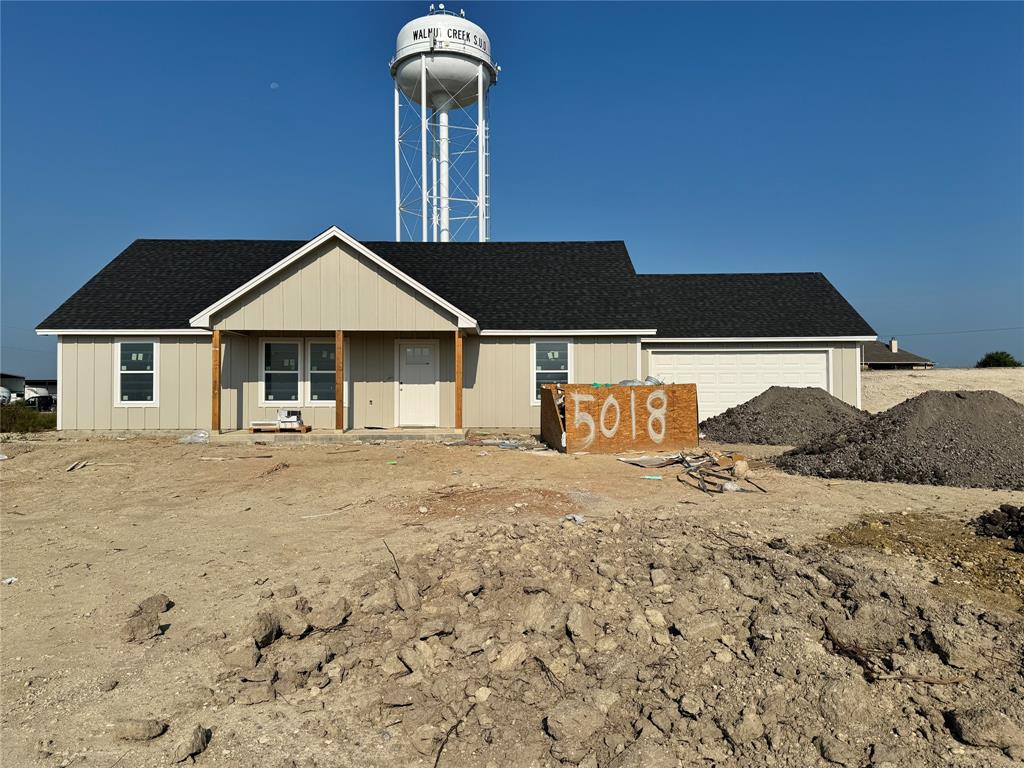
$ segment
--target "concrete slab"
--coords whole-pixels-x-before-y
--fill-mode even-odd
[[[373,441],[403,441],[444,442],[464,440],[466,436],[466,430],[458,430],[447,428],[403,428],[399,429],[356,429],[341,431],[325,429],[314,429],[307,433],[271,432],[251,433],[246,430],[239,430],[211,435],[211,442],[224,443],[234,443],[325,444],[365,443]]]

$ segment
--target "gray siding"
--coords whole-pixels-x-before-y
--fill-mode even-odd
[[[456,317],[373,262],[343,244],[332,242],[322,246],[239,298],[212,318],[214,328],[243,331],[357,331],[366,330],[423,331],[454,330],[457,326]]]
[[[210,427],[212,376],[210,337],[206,336],[171,336],[158,338],[158,403],[154,406],[122,406],[116,402],[115,336],[60,336],[58,345],[61,429],[68,430],[183,430]]]
[[[696,351],[711,350],[752,350],[791,349],[830,349],[830,392],[836,397],[858,408],[858,385],[859,381],[858,342],[779,342],[763,343],[753,342],[731,343],[656,343],[644,343],[642,357],[642,371],[644,376],[648,375],[650,368],[650,349],[672,349]]]

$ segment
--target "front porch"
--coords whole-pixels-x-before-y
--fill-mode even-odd
[[[447,440],[463,438],[463,331],[320,331],[230,331],[214,329],[212,335],[212,382],[211,415],[212,432],[231,439],[292,442],[346,442],[350,440],[393,439]],[[278,409],[298,410],[312,431],[305,434],[273,433],[248,434],[251,422],[275,420]],[[342,393],[342,406],[337,408],[337,393]]]

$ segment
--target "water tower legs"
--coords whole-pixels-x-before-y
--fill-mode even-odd
[[[439,132],[440,178],[440,242],[446,242],[450,241],[450,212],[449,189],[449,172],[450,168],[449,151],[449,116],[447,108],[442,108],[438,114]]]

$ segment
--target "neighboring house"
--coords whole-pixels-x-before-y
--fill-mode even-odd
[[[899,348],[898,340],[894,337],[887,343],[876,341],[864,342],[862,348],[862,363],[865,368],[875,370],[910,369],[927,369],[935,367],[933,361]]]
[[[59,429],[243,429],[253,420],[273,419],[279,406],[301,410],[304,421],[317,429],[420,426],[538,429],[540,384],[553,382],[613,382],[653,375],[667,381],[697,383],[701,419],[746,400],[772,385],[818,386],[857,406],[860,398],[860,344],[875,339],[874,331],[821,274],[637,275],[623,242],[479,243],[360,242],[334,226],[310,241],[140,240],[129,246],[41,324],[37,333],[58,335]],[[337,389],[343,390],[343,409],[335,409]]]
[[[24,396],[26,382],[25,377],[16,374],[0,373],[0,386],[8,390],[11,394],[21,398]]]

